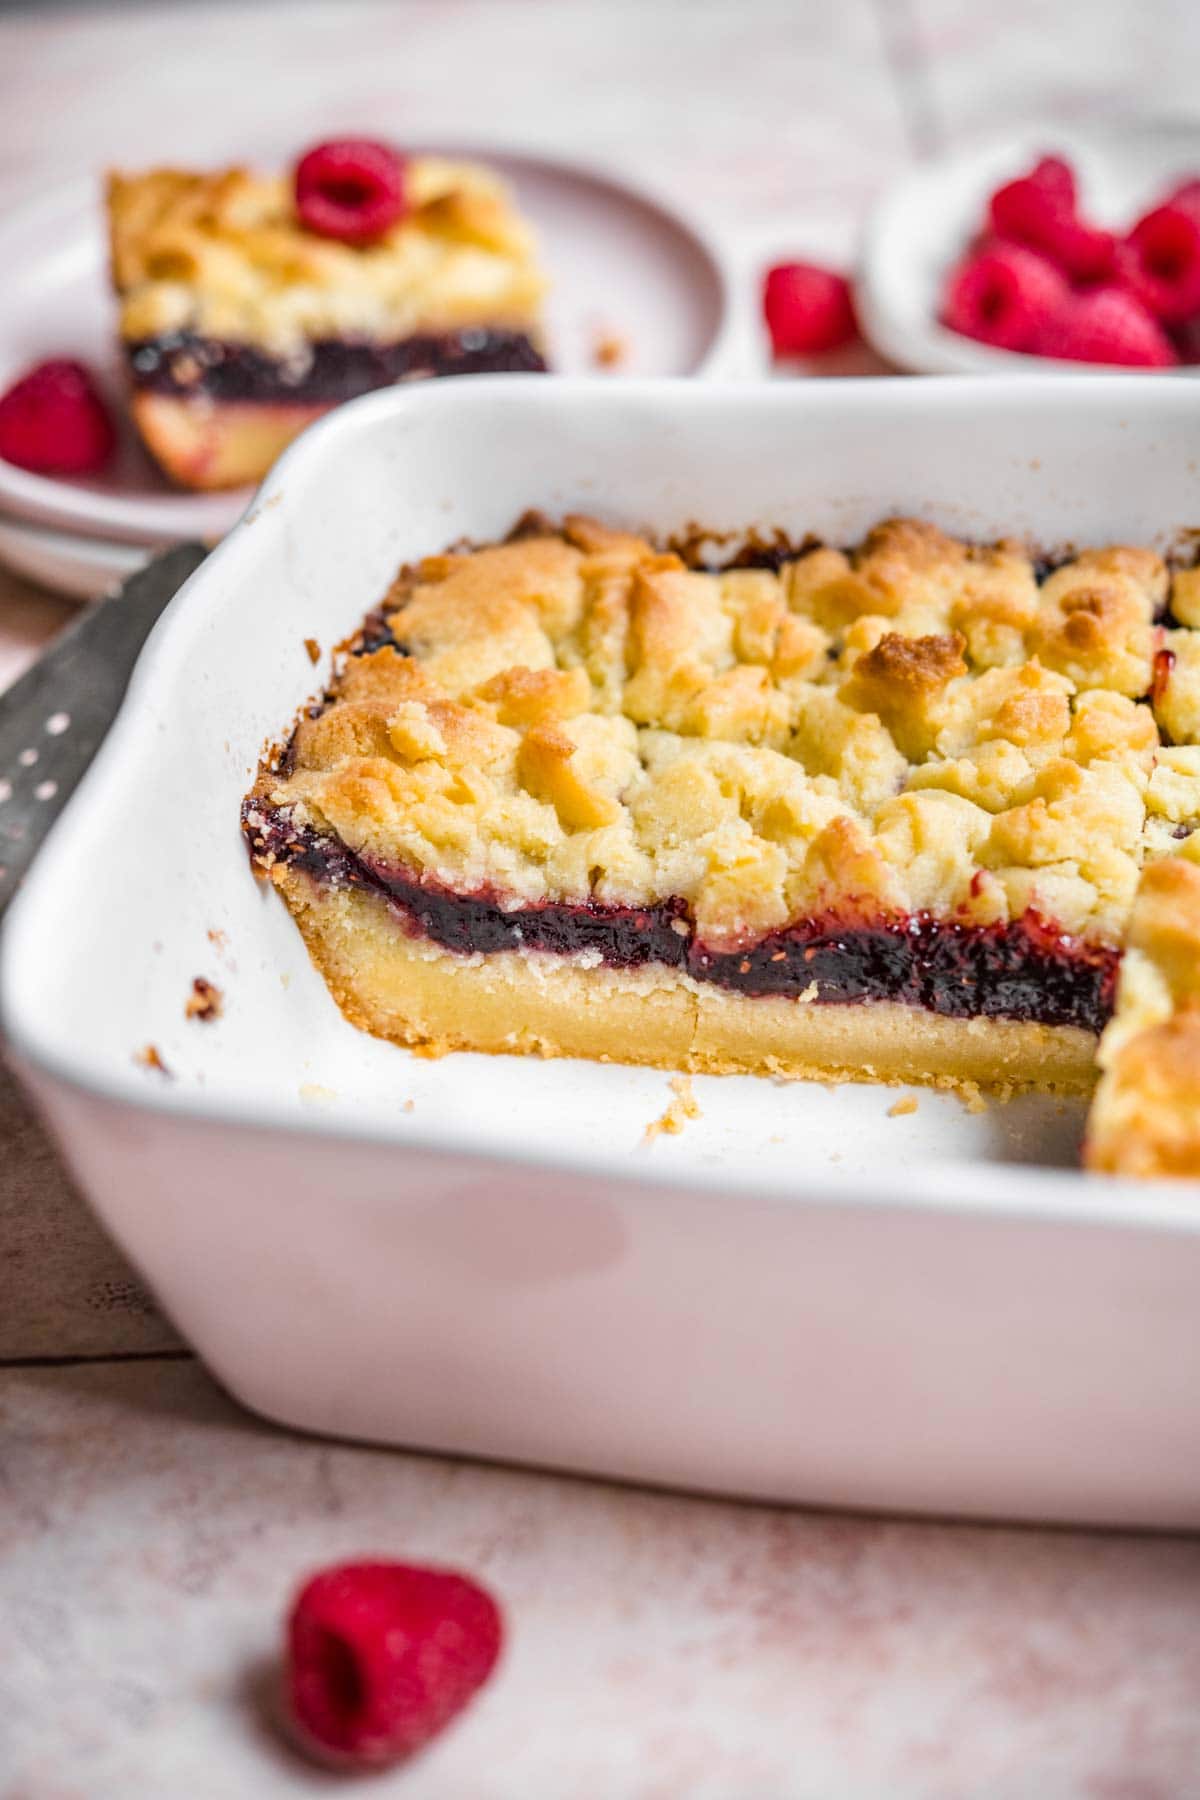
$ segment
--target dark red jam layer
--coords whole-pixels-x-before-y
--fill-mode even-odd
[[[127,344],[127,357],[134,387],[181,396],[201,393],[216,400],[268,403],[336,404],[372,390],[409,379],[492,372],[545,372],[547,365],[526,334],[511,330],[471,329],[444,334],[414,336],[392,344],[336,339],[311,342],[295,359],[280,359],[250,345],[223,342],[183,331]]]
[[[597,952],[609,967],[629,968],[656,962],[679,967],[695,978],[752,995],[810,995],[814,1002],[861,1003],[892,1000],[951,1017],[985,1016],[1075,1026],[1098,1033],[1112,1013],[1120,953],[1065,935],[1033,913],[1009,924],[961,925],[924,915],[851,921],[828,916],[799,922],[740,952],[715,951],[698,940],[686,903],[681,898],[642,908],[549,902],[507,910],[487,892],[465,896],[356,855],[338,840],[290,823],[286,815],[252,799],[243,807],[243,827],[256,860],[272,855],[333,886],[364,886],[387,897],[409,928],[456,952],[477,953],[525,948],[560,953]]]

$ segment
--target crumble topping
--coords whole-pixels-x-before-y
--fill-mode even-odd
[[[915,520],[886,520],[856,550],[813,549],[775,568],[700,572],[635,535],[572,517],[500,545],[430,557],[401,573],[382,609],[387,641],[346,660],[326,704],[302,717],[283,767],[264,770],[255,793],[303,827],[330,834],[373,862],[514,908],[550,902],[646,907],[682,899],[704,944],[730,951],[818,913],[933,917],[971,926],[1001,925],[1033,914],[1098,945],[1119,945],[1144,864],[1164,855],[1200,862],[1200,631],[1200,578],[1139,547],[1086,550],[1039,581],[1033,558],[1015,542],[976,548]]]
[[[297,217],[291,179],[234,167],[207,174],[162,168],[135,175],[111,174],[108,186],[113,281],[121,301],[120,334],[130,342],[183,332],[227,343],[257,345],[282,358],[302,355],[310,340],[337,338],[392,342],[420,333],[451,331],[481,323],[531,330],[535,336],[545,282],[538,265],[536,241],[501,178],[482,166],[429,157],[411,159],[405,175],[412,209],[377,242],[358,247],[308,232]]]
[[[1200,1176],[1200,866],[1179,856],[1152,863],[1146,868],[1130,916],[1114,1015],[1102,1037],[1098,1059],[1103,1072],[1088,1125],[1086,1156],[1089,1167],[1106,1172],[1139,1175]]]

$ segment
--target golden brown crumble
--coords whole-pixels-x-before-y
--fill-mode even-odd
[[[375,863],[517,907],[547,901],[634,906],[683,899],[703,944],[740,950],[786,924],[830,912],[910,914],[981,926],[1036,914],[1062,931],[1123,951],[1116,1011],[1101,1044],[1101,1080],[1085,1150],[1091,1168],[1126,1173],[1200,1176],[1200,571],[1171,571],[1151,550],[1119,546],[1083,551],[1042,579],[1021,545],[969,546],[918,520],[886,520],[849,552],[816,546],[774,567],[700,571],[634,534],[571,516],[561,528],[530,518],[510,542],[431,556],[400,573],[381,610],[394,642],[342,659],[326,702],[302,716],[286,755],[264,761],[255,796]],[[734,1034],[736,1000],[668,986],[652,974],[610,981],[610,1003],[658,1024],[662,1043],[686,1044],[687,1067],[820,1071],[790,1043],[750,1063]],[[315,896],[276,870],[350,1017],[386,1017],[385,1032],[431,1050],[477,1038],[370,1013],[339,961],[371,926],[354,892],[335,894],[315,927]],[[481,1032],[488,1047],[554,1049],[570,1036],[548,986],[538,1003],[554,1030],[528,1039],[496,1012]],[[402,953],[428,1018],[443,1018],[437,948],[414,945]],[[498,1007],[507,973],[471,975],[481,1006]],[[997,1043],[1023,1031],[1044,1058],[1050,1037],[1001,1019],[986,1024]],[[1022,1084],[1024,1067],[998,1061],[985,1079]],[[657,1128],[674,1130],[690,1112],[679,1092]],[[786,1031],[773,1003],[752,1002],[765,1029]],[[630,1060],[645,1059],[623,1025],[609,1037]],[[914,1043],[950,1027],[914,1018]],[[970,1088],[964,1063],[947,1076]],[[816,1011],[789,1002],[790,1020]]]
[[[1102,1039],[1098,1062],[1104,1071],[1089,1122],[1086,1149],[1088,1165],[1104,1172],[1139,1175],[1200,1176],[1200,864],[1184,855],[1147,865],[1129,919],[1115,1014]]]
[[[1200,631],[1155,623],[1168,598],[1169,571],[1152,552],[1123,548],[1085,552],[1038,584],[1029,555],[1011,544],[978,550],[914,519],[884,522],[853,552],[819,548],[779,568],[699,572],[637,536],[574,517],[510,543],[429,557],[399,577],[383,608],[397,644],[345,661],[329,707],[298,725],[287,775],[265,774],[259,791],[359,853],[430,876],[458,891],[490,890],[521,904],[548,899],[641,905],[682,895],[705,942],[735,944],[844,902],[986,924],[1036,910],[1071,933],[1119,944],[1143,862],[1182,853],[1200,816]],[[1154,659],[1165,642],[1175,656],[1151,706]]]

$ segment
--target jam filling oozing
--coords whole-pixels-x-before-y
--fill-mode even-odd
[[[1006,924],[968,925],[922,916],[854,920],[825,917],[803,920],[742,951],[717,950],[698,941],[685,901],[677,899],[641,908],[555,901],[507,910],[488,894],[461,895],[355,854],[336,839],[291,823],[283,812],[252,798],[243,807],[243,826],[255,861],[286,861],[332,886],[361,886],[382,894],[398,909],[408,928],[455,952],[487,952],[524,948],[563,953],[592,952],[614,969],[661,963],[681,968],[693,977],[753,996],[790,995],[817,1002],[895,1001],[953,1017],[999,1017],[1100,1031],[1112,1013],[1120,952],[1065,935],[1033,913]]]
[[[472,328],[449,333],[418,335],[390,344],[344,339],[315,340],[293,359],[279,359],[253,346],[221,341],[183,331],[127,344],[127,355],[133,386],[138,389],[182,396],[201,394],[216,400],[269,403],[336,404],[372,390],[412,378],[492,372],[544,372],[548,365],[525,333],[511,330]]]

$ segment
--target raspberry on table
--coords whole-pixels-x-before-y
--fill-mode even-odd
[[[949,276],[944,295],[942,322],[959,333],[1000,348],[1037,354],[1044,328],[1070,294],[1066,281],[1051,263],[1029,249],[999,241],[967,257]]]
[[[412,1755],[445,1727],[489,1676],[500,1654],[504,1627],[498,1605],[480,1585],[456,1572],[389,1561],[360,1561],[328,1568],[313,1576],[296,1595],[287,1625],[287,1691],[290,1714],[303,1746],[318,1758],[344,1768],[379,1768]]]
[[[367,139],[330,140],[309,150],[297,164],[294,177],[296,207],[301,223],[316,234],[356,245],[368,244],[382,236],[408,212],[405,159],[386,143]]]
[[[795,262],[773,266],[765,274],[762,292],[762,307],[774,358],[820,354],[840,347],[855,338],[857,331],[850,284],[841,273],[810,263]]]
[[[52,358],[26,371],[0,398],[0,458],[31,472],[54,475],[98,473],[110,459],[116,446],[116,432],[108,410],[87,368],[76,360]]]
[[[1103,287],[1072,296],[1049,323],[1042,339],[1042,354],[1066,360],[1144,367],[1168,367],[1178,363],[1178,355],[1157,321],[1135,295],[1117,287]]]

